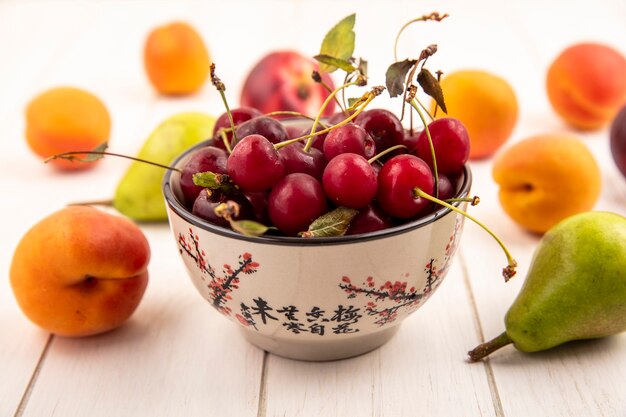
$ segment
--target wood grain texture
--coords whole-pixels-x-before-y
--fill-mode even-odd
[[[402,324],[399,333],[383,348],[349,360],[323,363],[296,362],[267,354],[245,342],[236,329],[198,296],[177,256],[175,244],[167,225],[141,225],[152,247],[151,280],[143,302],[131,320],[121,329],[99,336],[77,340],[52,337],[32,325],[20,312],[5,278],[0,281],[0,416],[134,416],[403,416],[430,415],[527,417],[580,416],[625,417],[626,409],[626,334],[595,341],[571,343],[545,353],[522,354],[509,345],[484,363],[469,364],[464,353],[484,338],[491,338],[503,331],[503,316],[519,290],[538,238],[519,229],[500,208],[491,174],[491,160],[471,163],[474,176],[473,194],[479,194],[483,202],[469,211],[490,225],[510,247],[520,264],[517,278],[504,285],[499,273],[506,260],[493,239],[467,220],[459,254],[438,293]],[[144,75],[141,58],[142,42],[149,29],[174,19],[188,20],[200,30],[226,84],[231,105],[237,102],[241,84],[250,65],[270,50],[294,48],[313,56],[326,29],[351,12],[357,11],[357,55],[369,59],[371,85],[384,84],[384,71],[393,58],[392,47],[397,29],[409,19],[434,10],[451,14],[447,21],[408,27],[399,44],[399,59],[417,54],[426,44],[437,43],[440,51],[429,62],[430,69],[486,68],[509,79],[519,99],[520,117],[509,144],[532,134],[569,129],[552,111],[546,97],[543,74],[553,56],[569,43],[587,38],[603,41],[626,53],[622,40],[626,38],[626,5],[621,0],[533,2],[482,0],[475,2],[398,1],[360,0],[273,1],[233,0],[226,3],[195,1],[167,2],[110,0],[97,2],[0,0],[0,227],[0,269],[7,279],[11,256],[20,236],[39,219],[73,201],[108,199],[129,162],[106,158],[96,170],[72,176],[51,171],[27,149],[23,136],[23,107],[37,92],[56,85],[73,84],[96,92],[108,106],[113,118],[111,150],[134,154],[154,127],[167,116],[186,110],[222,113],[223,103],[208,84],[199,94],[183,98],[163,98],[154,93]],[[603,172],[603,192],[596,208],[626,214],[626,183],[614,166],[607,145],[607,130],[579,135],[597,158]],[[398,104],[381,95],[378,106],[396,108]]]

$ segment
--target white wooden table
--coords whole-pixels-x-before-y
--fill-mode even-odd
[[[155,95],[143,72],[141,53],[146,33],[154,26],[179,18],[194,24],[204,37],[228,87],[231,102],[236,102],[243,76],[256,59],[274,48],[294,48],[314,56],[325,32],[342,17],[357,11],[357,53],[370,61],[371,85],[383,83],[384,70],[393,58],[392,48],[397,29],[410,18],[435,10],[452,15],[445,23],[412,26],[401,39],[400,54],[416,53],[429,43],[438,43],[439,51],[429,64],[448,72],[462,67],[485,68],[508,79],[516,90],[521,114],[509,144],[535,133],[568,129],[548,106],[543,79],[548,64],[561,49],[577,40],[603,41],[626,53],[626,4],[623,0],[503,1],[495,0],[438,2],[297,0],[205,2],[123,1],[0,1],[0,336],[0,416],[500,416],[515,417],[595,416],[626,417],[626,334],[595,341],[572,343],[541,354],[525,355],[509,346],[482,363],[468,364],[465,351],[503,331],[503,316],[519,290],[538,238],[521,230],[501,211],[491,173],[492,160],[472,164],[475,194],[481,195],[482,203],[470,211],[488,222],[510,247],[520,264],[518,277],[505,285],[498,275],[504,259],[493,240],[467,221],[459,255],[436,296],[402,324],[400,332],[383,348],[353,359],[323,363],[298,362],[270,355],[246,343],[235,328],[199,297],[185,273],[167,224],[141,225],[153,252],[148,290],[133,318],[119,330],[95,337],[75,340],[52,336],[32,325],[19,311],[8,282],[8,268],[17,241],[31,225],[69,202],[109,198],[128,163],[111,157],[94,170],[76,175],[56,173],[29,152],[23,136],[25,104],[41,90],[58,85],[74,85],[93,91],[105,101],[113,118],[111,150],[134,154],[152,129],[167,116],[187,109],[219,114],[223,110],[217,93],[208,85],[192,98],[168,99]],[[603,193],[595,208],[626,214],[626,183],[615,167],[608,151],[608,131],[578,134],[591,149],[603,168]]]

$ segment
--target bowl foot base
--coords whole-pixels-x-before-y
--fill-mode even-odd
[[[303,340],[284,339],[267,336],[252,330],[241,329],[245,338],[254,345],[268,352],[285,358],[308,361],[326,361],[344,359],[364,354],[381,346],[391,339],[399,329],[399,324],[372,334],[357,336],[346,336],[345,339],[325,340],[318,341],[309,339]]]

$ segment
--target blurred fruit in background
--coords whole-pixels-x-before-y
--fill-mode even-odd
[[[496,157],[493,167],[493,178],[499,186],[499,200],[505,212],[517,223],[528,230],[538,233],[543,233],[560,221],[572,215],[591,210],[599,197],[601,189],[601,175],[599,167],[590,151],[584,143],[575,137],[564,133],[552,133],[527,138],[507,148]]]
[[[457,118],[464,124],[469,134],[470,144],[470,159],[474,160],[490,157],[508,140],[516,124],[518,115],[518,104],[516,94],[507,80],[495,74],[481,70],[459,70],[445,75],[440,82],[449,116]],[[445,113],[439,109],[436,117],[446,117]]]
[[[85,90],[73,87],[58,87],[47,90],[35,97],[26,106],[26,127],[25,134],[28,145],[35,153],[44,158],[63,152],[81,150],[90,150],[102,143],[108,141],[111,127],[111,120],[108,110],[101,100],[93,94]],[[94,164],[75,163],[70,161],[58,159],[51,161],[51,165],[66,170],[80,170],[92,168]]]
[[[277,51],[264,56],[250,71],[246,78],[241,94],[240,102],[241,106],[256,108],[264,113],[279,111],[295,111],[311,116],[315,116],[330,93],[322,84],[314,81],[312,77],[313,70],[320,71],[317,63],[295,51]],[[322,80],[332,91],[334,88],[333,81],[326,72],[322,76]],[[335,102],[331,101],[324,111],[324,115],[329,116],[334,112]]]
[[[616,116],[612,123],[610,133],[610,146],[613,158],[618,168],[626,179],[626,106],[624,106]]]
[[[554,109],[567,123],[579,129],[588,130],[598,129],[607,125],[615,116],[620,107],[626,103],[626,58],[617,51],[609,46],[592,43],[580,43],[569,47],[556,57],[549,67],[546,80],[546,85],[548,97]]]
[[[167,221],[166,208],[161,189],[163,176],[165,172],[164,168],[138,161],[134,161],[121,179],[115,191],[113,205],[119,212],[135,220],[142,221]],[[137,155],[138,158],[148,161],[165,165],[170,165],[172,161],[184,151],[204,140],[209,139],[212,134],[215,122],[215,117],[202,113],[188,112],[173,115],[167,118],[156,127],[145,141]]]
[[[149,34],[146,40],[144,50],[144,63],[146,72],[151,83],[159,93],[167,95],[181,95],[193,93],[201,89],[209,74],[210,66],[210,56],[203,40],[197,31],[191,26],[184,22],[175,22],[155,28]]]

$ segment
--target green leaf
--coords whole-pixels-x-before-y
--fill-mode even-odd
[[[271,228],[260,223],[255,221],[249,220],[238,220],[240,221],[231,220],[230,225],[233,230],[242,234],[246,236],[254,236],[252,237],[260,236],[266,233]]]
[[[417,77],[418,82],[426,94],[433,98],[439,107],[447,114],[447,109],[445,103],[442,89],[439,82],[436,77],[434,77],[430,71],[422,67],[422,68]]]
[[[218,189],[224,182],[224,175],[211,172],[201,172],[193,174],[192,179],[194,184],[201,187],[212,189]]]
[[[406,60],[393,63],[388,68],[386,74],[386,86],[391,98],[395,97],[403,93],[405,89],[405,81],[407,74],[415,64],[415,60],[406,59]]]
[[[354,27],[356,15],[352,14],[343,19],[328,32],[324,38],[320,50],[320,55],[324,55],[342,60],[347,60],[352,57],[355,45],[355,36]],[[337,66],[321,63],[320,67],[320,71],[329,73],[336,70]]]
[[[309,227],[308,231],[299,233],[301,237],[322,237],[341,236],[345,234],[352,220],[359,212],[358,210],[344,207],[339,207],[317,218]]]
[[[343,70],[349,73],[353,72],[357,69],[347,60],[336,58],[328,55],[324,55],[320,54],[312,57],[322,64],[325,64],[329,66],[333,66]]]
[[[96,147],[90,152],[94,152],[92,153],[88,153],[85,157],[79,158],[75,158],[78,160],[82,162],[93,162],[103,158],[104,156],[103,152],[105,152],[108,147],[108,143],[104,142]]]
[[[347,99],[349,108],[351,108],[351,109],[355,107],[355,104],[362,102],[362,98],[358,97],[360,98],[349,98]]]

